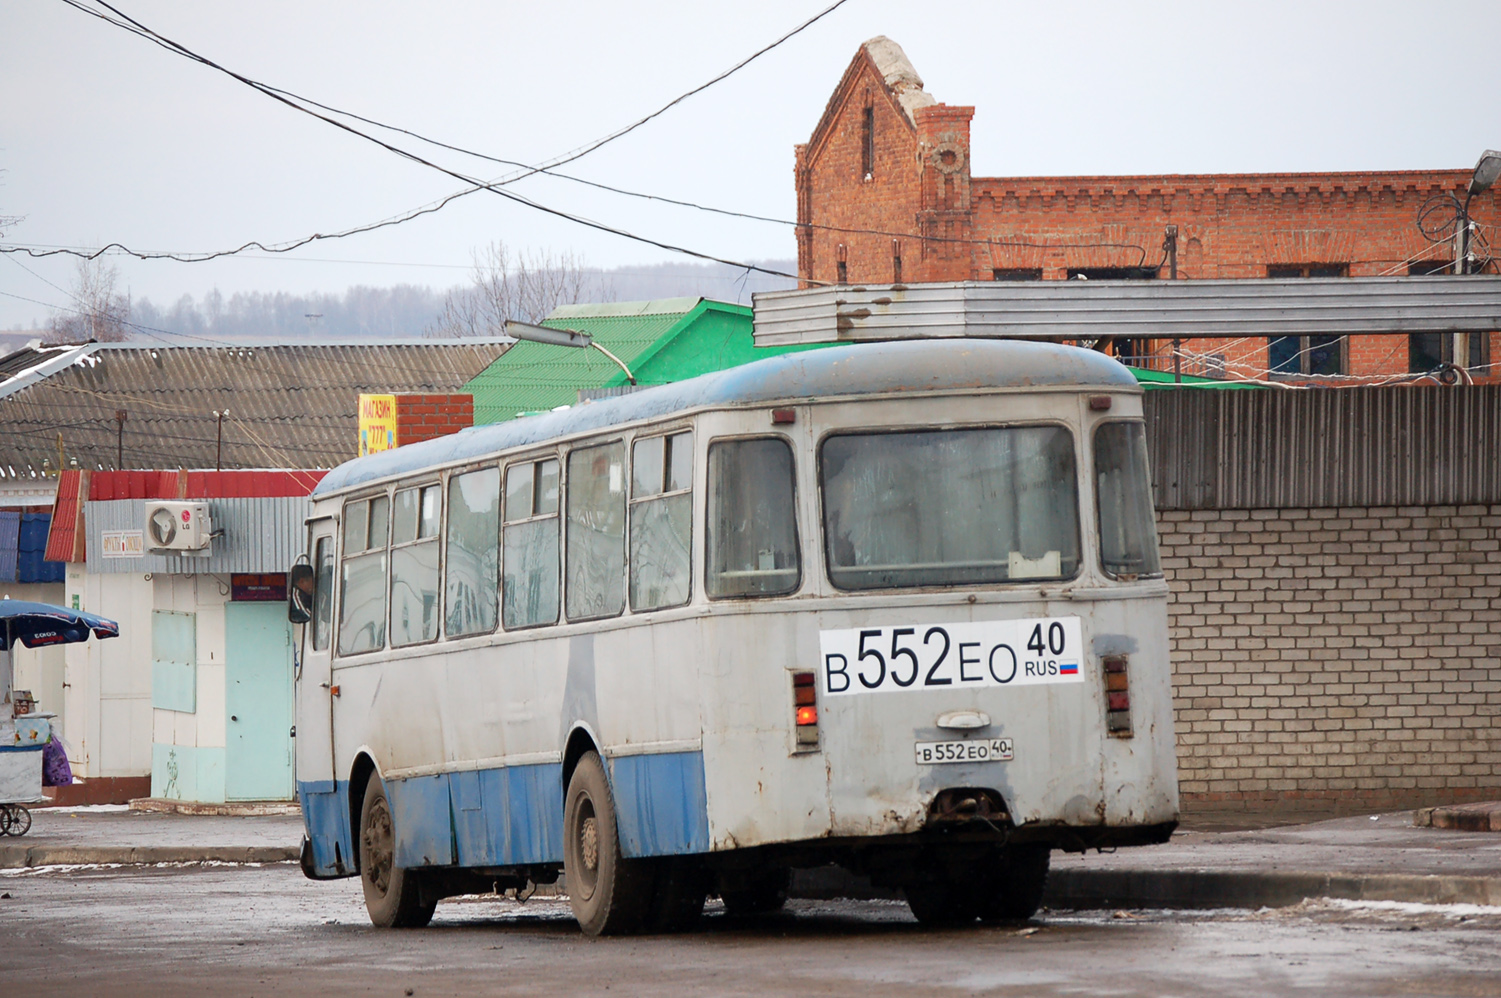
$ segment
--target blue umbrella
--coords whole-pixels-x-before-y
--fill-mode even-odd
[[[14,640],[19,640],[28,648],[56,644],[86,641],[91,633],[101,639],[119,636],[119,626],[117,622],[97,615],[44,603],[5,599],[0,601],[0,644],[0,650],[11,650]]]

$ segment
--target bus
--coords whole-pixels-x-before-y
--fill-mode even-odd
[[[834,347],[788,354],[624,396],[486,426],[350,461],[328,473],[313,493],[306,558],[289,574],[293,620],[303,623],[297,687],[297,786],[306,828],[301,867],[313,879],[360,876],[370,919],[379,926],[424,926],[445,896],[561,885],[586,934],[663,931],[692,924],[712,894],[734,915],[782,907],[793,871],[835,864],[905,896],[916,919],[933,925],[1031,917],[1040,904],[1051,853],[1165,842],[1178,820],[1165,584],[1158,555],[1139,386],[1126,369],[1097,351],[1037,342],[945,339]]]

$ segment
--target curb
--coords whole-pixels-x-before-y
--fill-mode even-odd
[[[1414,826],[1467,832],[1501,832],[1501,802],[1482,802],[1478,803],[1418,809],[1412,813]]]
[[[1052,870],[1042,903],[1051,908],[1174,908],[1187,909],[1285,907],[1316,898],[1442,904],[1501,905],[1501,877],[1442,875],[1370,875],[1310,872],[1071,870]],[[298,847],[70,847],[0,844],[0,869],[20,869],[62,865],[249,864],[297,862]],[[807,899],[902,900],[900,889],[875,887],[867,880],[831,867],[797,871],[790,895]]]
[[[1053,907],[1076,908],[1124,907],[1157,908],[1285,907],[1316,898],[1437,904],[1501,905],[1501,877],[1454,875],[1349,874],[1302,871],[1275,872],[1054,870],[1050,875],[1043,903]]]
[[[202,816],[224,816],[247,817],[301,815],[300,805],[295,801],[254,801],[223,803],[208,803],[160,798],[137,798],[129,801],[130,810],[135,811]]]
[[[1313,872],[1092,870],[1054,869],[1050,873],[1042,904],[1054,908],[1081,909],[1108,908],[1163,908],[1186,909],[1286,907],[1314,898],[1442,904],[1459,903],[1501,905],[1501,877],[1454,875],[1373,875]],[[872,886],[868,880],[832,867],[796,871],[790,894],[805,899],[903,900],[901,889]]]
[[[21,844],[2,844],[0,848],[0,869],[15,869],[62,865],[100,865],[109,864],[132,865],[216,863],[240,864],[294,862],[298,859],[299,850],[296,846],[248,847],[156,846],[120,847],[30,846]]]

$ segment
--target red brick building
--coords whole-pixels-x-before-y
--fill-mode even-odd
[[[1321,173],[983,178],[972,174],[970,130],[975,108],[935,102],[897,43],[879,36],[865,43],[848,66],[808,143],[796,146],[799,273],[805,283],[908,283],[942,281],[1091,279],[1328,278],[1453,273],[1457,222],[1472,170]],[[1185,371],[1238,377],[1301,376],[1368,381],[1459,363],[1485,381],[1501,346],[1499,335],[1426,333],[1409,336],[1315,336],[1184,341],[1179,359]],[[1495,188],[1470,200],[1469,272],[1497,273],[1487,247],[1501,217],[1501,196]],[[1117,351],[1154,367],[1169,363],[1170,345],[1123,341]],[[1443,241],[1426,238],[1416,222],[1427,206],[1427,229]]]

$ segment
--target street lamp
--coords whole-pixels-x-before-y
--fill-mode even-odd
[[[511,321],[506,321],[504,325],[505,334],[516,339],[574,348],[586,349],[590,347],[597,349],[621,369],[633,387],[638,383],[626,364],[599,343],[595,342],[588,333],[569,329],[558,329]]]
[[[1486,150],[1478,160],[1471,177],[1460,214],[1460,225],[1458,253],[1455,263],[1455,274],[1467,274],[1469,270],[1469,236],[1471,223],[1469,215],[1469,204],[1472,197],[1490,189],[1501,176],[1501,150]]]

